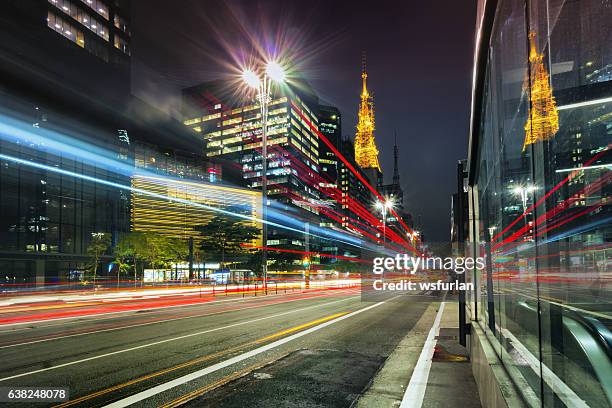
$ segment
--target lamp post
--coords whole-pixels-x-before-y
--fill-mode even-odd
[[[522,205],[523,209],[523,214],[525,221],[525,223],[527,223],[526,216],[528,193],[529,193],[535,190],[535,188],[532,184],[527,186],[519,186],[512,188],[512,192],[521,198]]]
[[[410,239],[414,247],[416,245],[416,241],[420,233],[418,231],[414,230],[413,230],[411,234],[411,232],[407,232],[407,235]]]
[[[257,90],[257,98],[260,104],[260,109],[262,128],[262,216],[263,223],[262,228],[263,241],[262,262],[264,290],[267,292],[267,132],[268,108],[271,97],[270,87],[273,82],[282,83],[285,79],[285,74],[283,68],[276,61],[271,61],[266,64],[262,77],[261,77],[255,71],[248,69],[243,71],[242,77],[244,81],[248,86]]]
[[[377,201],[376,204],[376,208],[377,208],[381,211],[383,218],[383,246],[386,245],[386,223],[387,211],[393,208],[393,202],[390,200],[385,200],[385,202]]]

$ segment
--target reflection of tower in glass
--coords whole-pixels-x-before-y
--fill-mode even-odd
[[[543,63],[543,53],[537,53],[535,37],[535,32],[529,33],[530,45],[529,61],[530,65],[530,77],[528,83],[530,93],[530,106],[528,119],[525,125],[525,139],[523,147],[524,152],[528,144],[532,144],[538,141],[551,139],[559,129],[558,114],[555,99],[553,95],[549,80],[549,75]]]

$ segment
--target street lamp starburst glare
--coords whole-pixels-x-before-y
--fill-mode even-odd
[[[266,66],[266,73],[268,77],[272,80],[276,82],[284,82],[286,77],[284,70],[278,62],[274,61],[269,61]]]
[[[244,81],[249,87],[257,89],[260,86],[261,82],[256,73],[249,69],[245,69],[242,74],[242,77]]]

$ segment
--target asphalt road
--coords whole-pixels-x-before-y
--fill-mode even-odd
[[[357,289],[247,298],[228,297],[201,304],[137,311],[0,327],[0,387],[19,386],[69,387],[70,401],[60,406],[163,406],[220,406],[235,407],[250,406],[349,407],[366,387],[386,358],[422,315],[429,303],[403,296],[383,302],[362,302]],[[12,404],[23,407],[23,403]]]

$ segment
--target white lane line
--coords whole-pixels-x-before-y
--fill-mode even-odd
[[[444,310],[445,302],[441,302],[439,309],[424,345],[405,392],[401,403],[400,408],[421,408],[426,390],[429,374],[431,368],[434,349],[437,342],[436,338],[439,334],[441,318]]]
[[[124,353],[174,341],[223,330],[235,327],[254,323],[259,321],[266,320],[305,310],[328,305],[356,298],[353,297],[325,303],[292,310],[272,315],[219,327],[188,334],[145,344],[111,352],[83,359],[73,361],[54,366],[14,375],[8,377],[0,378],[0,382],[8,380],[48,371],[60,368],[74,365],[106,357]]]
[[[95,317],[102,317],[119,314],[133,314],[140,311],[150,311],[168,309],[180,307],[193,307],[210,305],[216,303],[236,301],[258,300],[263,298],[252,297],[250,298],[215,300],[207,302],[189,303],[189,304],[165,306],[153,307],[148,307],[141,309],[126,310],[86,315],[72,316],[60,318],[14,323],[4,324],[0,324],[0,334],[7,333],[12,333],[17,331],[9,328],[12,326],[29,325],[43,323],[77,319],[100,320]],[[321,290],[308,293],[299,293],[299,295],[316,295],[308,297],[304,296],[305,299],[323,296]],[[284,294],[276,295],[270,294],[265,296],[273,298],[285,296]],[[53,327],[53,325],[46,325],[38,327]]]
[[[303,299],[293,299],[281,302],[257,305],[242,307],[241,309],[225,310],[214,312],[191,316],[179,317],[160,320],[158,321],[141,323],[105,329],[100,329],[86,332],[35,340],[19,343],[0,346],[0,349],[12,348],[45,342],[69,338],[114,331],[125,329],[145,326],[194,318],[212,316],[224,313],[261,308],[269,306],[280,305],[291,302],[305,300]]]
[[[144,400],[173,388],[194,380],[257,355],[280,346],[291,341],[317,331],[331,325],[382,305],[386,301],[382,301],[348,314],[326,322],[290,336],[234,357],[215,364],[205,368],[183,376],[176,379],[159,385],[128,397],[105,406],[104,408],[120,408],[128,406]]]

